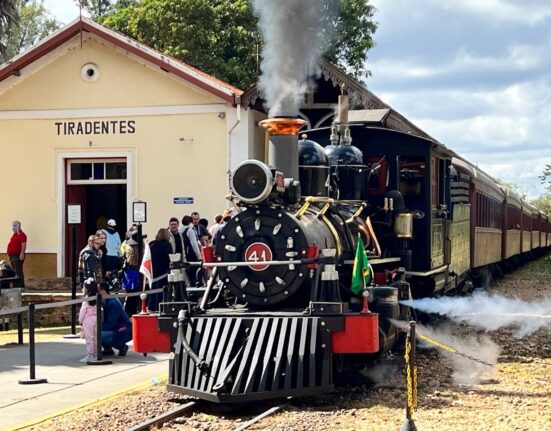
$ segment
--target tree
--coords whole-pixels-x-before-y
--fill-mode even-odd
[[[5,53],[6,47],[3,42],[4,38],[6,34],[9,30],[11,26],[18,22],[19,18],[17,6],[18,0],[0,0],[0,54],[2,55]]]
[[[113,9],[113,7],[110,0],[75,0],[75,3],[83,9],[87,11],[93,19],[98,19],[110,13]],[[127,1],[125,4],[129,4]]]
[[[0,40],[5,47],[4,51],[0,53],[0,56],[4,62],[25,50],[53,32],[61,27],[61,23],[49,15],[41,2],[34,0],[17,0],[17,9],[19,17],[19,23],[16,25],[12,25]]]
[[[542,174],[540,177],[542,184],[549,180],[549,179],[551,176],[551,165],[547,163]]]
[[[550,217],[551,217],[551,185],[547,187],[547,192],[541,195],[538,198],[534,199],[529,202],[537,208],[544,212]]]
[[[336,22],[333,23],[336,37],[328,50],[324,55],[329,61],[342,66],[353,76],[358,79],[362,80],[372,73],[366,67],[367,53],[374,45],[373,36],[377,29],[377,24],[373,19],[376,11],[375,7],[369,4],[369,0],[343,0],[341,3],[340,12]]]
[[[138,3],[127,0],[120,0],[115,5],[113,12],[100,19],[102,23],[160,51],[183,61],[224,81],[243,89],[247,88],[257,81],[262,47],[262,37],[257,28],[257,21],[248,0],[143,0]],[[341,0],[341,10],[338,19],[327,25],[336,28],[337,36],[327,51],[327,58],[342,66],[358,78],[366,74],[365,63],[367,52],[373,45],[372,35],[377,28],[372,19],[375,8],[369,4],[369,0]],[[118,3],[130,2],[129,6],[121,7]]]

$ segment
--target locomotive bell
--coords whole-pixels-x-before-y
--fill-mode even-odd
[[[267,199],[275,188],[280,192],[284,192],[284,178],[282,173],[271,169],[265,164],[257,160],[248,160],[239,164],[232,173],[231,180],[231,187],[236,196],[243,202],[250,204],[258,203]]]

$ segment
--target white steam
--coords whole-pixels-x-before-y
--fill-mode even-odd
[[[307,88],[308,78],[316,75],[318,60],[331,41],[334,33],[331,23],[338,13],[339,0],[252,0],[253,8],[259,20],[259,24],[264,40],[263,58],[261,65],[262,75],[259,81],[259,86],[265,97],[270,116],[296,116]]]
[[[494,366],[497,363],[500,352],[500,347],[496,344],[486,335],[478,336],[453,335],[453,328],[447,327],[434,328],[417,325],[416,331],[438,342],[454,349],[458,353],[453,353],[442,349],[438,349],[440,353],[449,358],[452,363],[452,377],[454,381],[459,384],[470,385],[478,384],[483,380],[491,378],[496,370],[487,364]],[[429,343],[418,341],[420,345],[432,348],[437,348]]]
[[[483,292],[467,297],[450,297],[428,298],[405,301],[401,301],[401,303],[424,312],[432,313],[446,316],[454,321],[467,322],[472,325],[487,330],[495,330],[506,327],[517,327],[518,329],[514,335],[520,338],[530,334],[541,328],[551,329],[551,297],[535,302],[526,302],[519,299],[512,299],[497,295],[490,295]]]

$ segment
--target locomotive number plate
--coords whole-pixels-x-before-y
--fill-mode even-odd
[[[261,242],[255,242],[248,246],[245,252],[245,262],[257,262],[272,261],[272,251],[265,243]],[[263,271],[269,267],[269,265],[256,264],[258,265],[249,265],[250,268],[256,271]]]

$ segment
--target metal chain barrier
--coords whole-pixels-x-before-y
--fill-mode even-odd
[[[406,403],[406,417],[400,431],[417,431],[413,418],[414,411],[417,409],[417,368],[415,364],[415,322],[411,321],[410,324],[410,329],[406,337],[405,346],[404,357],[406,369],[407,405]]]
[[[468,359],[472,361],[495,369],[500,372],[513,375],[521,376],[530,380],[535,380],[539,381],[540,380],[536,377],[521,371],[514,370],[504,365],[497,365],[492,364],[480,359],[464,353],[460,352],[453,348],[445,345],[424,335],[417,333],[416,336],[420,339],[428,343],[444,350],[448,352]]]

